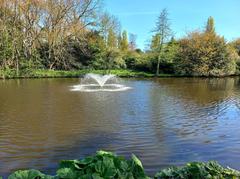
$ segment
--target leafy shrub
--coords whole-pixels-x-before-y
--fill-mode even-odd
[[[110,152],[99,151],[93,156],[87,157],[81,160],[67,160],[61,161],[58,169],[55,176],[46,175],[36,170],[23,170],[17,171],[10,175],[7,179],[151,179],[145,173],[141,161],[133,154],[131,159],[127,160]],[[189,163],[182,167],[171,167],[167,169],[163,169],[154,176],[155,179],[235,179],[240,178],[240,172],[229,168],[224,168],[216,162],[210,162],[206,163],[198,162]]]
[[[105,178],[103,179],[120,178],[131,178],[142,179],[147,178],[147,177],[144,172],[142,165],[140,161],[137,157],[133,155],[131,160],[128,161],[121,157],[119,157],[109,152],[99,151],[95,156],[89,157],[86,158],[82,160],[78,160],[62,161],[60,164],[60,168],[57,172],[57,176],[58,176],[63,179],[67,179],[69,178],[73,179],[81,177],[82,178],[89,178],[98,179]]]
[[[131,160],[127,160],[122,157],[117,156],[110,152],[99,151],[93,156],[87,157],[81,160],[65,160],[60,162],[60,166],[58,170],[56,176],[51,176],[45,175],[40,172],[36,170],[21,170],[14,173],[9,176],[9,179],[110,179],[114,178],[118,179],[146,179],[148,178],[145,173],[141,161],[133,154]]]
[[[209,33],[193,32],[179,42],[180,46],[178,57],[176,61],[176,69],[177,73],[182,74],[196,76],[222,76],[231,75],[235,74],[236,68],[236,58],[232,51],[227,44],[224,38],[219,36],[214,33]]]
[[[163,171],[158,172],[155,176],[156,179],[230,179],[239,178],[240,176],[240,172],[232,169],[230,168],[224,168],[221,166],[216,162],[201,163],[199,162],[195,162],[191,163],[186,164],[186,166],[182,167],[174,167],[162,170]]]
[[[12,174],[7,178],[10,179],[53,179],[55,178],[44,174],[39,171],[35,170],[20,170],[18,171],[17,171]]]

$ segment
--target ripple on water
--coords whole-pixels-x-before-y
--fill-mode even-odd
[[[240,133],[240,91],[238,78],[214,79],[168,78],[162,78],[155,80],[133,79],[123,80],[124,84],[132,89],[124,92],[111,93],[107,92],[96,92],[91,93],[71,92],[68,87],[78,83],[78,79],[52,79],[16,81],[0,82],[0,99],[1,103],[0,112],[0,175],[7,176],[11,171],[21,168],[35,168],[52,174],[57,167],[57,161],[65,159],[81,158],[101,149],[113,151],[129,158],[133,152],[142,160],[147,172],[152,175],[161,168],[173,165],[181,165],[190,161],[198,161],[217,160],[222,164],[239,169],[240,155],[240,143],[239,139]],[[77,91],[81,86],[75,86]]]

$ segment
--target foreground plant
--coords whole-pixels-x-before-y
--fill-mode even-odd
[[[55,176],[46,175],[36,170],[23,170],[17,171],[10,175],[7,179],[151,179],[145,173],[141,161],[133,154],[131,159],[127,160],[110,152],[99,151],[93,156],[87,157],[81,160],[67,160],[61,161],[58,169]],[[229,168],[224,168],[216,162],[210,162],[206,163],[198,162],[189,163],[182,167],[171,167],[167,169],[163,169],[154,176],[154,179],[236,179],[240,178],[240,172]]]
[[[122,157],[117,156],[111,152],[99,151],[93,156],[87,157],[81,160],[65,160],[60,162],[60,166],[57,172],[56,176],[51,176],[45,175],[40,172],[36,170],[32,170],[18,171],[9,176],[9,179],[110,179],[114,178],[119,179],[146,179],[148,178],[145,173],[141,162],[134,154],[130,160],[127,160]]]
[[[182,167],[173,167],[166,169],[163,170],[157,173],[155,176],[156,179],[235,179],[240,178],[240,172],[232,169],[230,168],[224,168],[216,162],[210,161],[212,162],[205,163],[199,162],[195,162],[189,163]]]
[[[98,179],[105,178],[103,179],[120,178],[133,178],[144,179],[148,177],[145,175],[143,167],[140,160],[135,156],[133,155],[131,160],[125,160],[124,158],[117,156],[110,152],[98,151],[95,156],[88,157],[82,160],[74,160],[62,161],[60,164],[60,168],[57,172],[57,176],[60,178],[66,179],[70,178],[75,179],[75,178]]]

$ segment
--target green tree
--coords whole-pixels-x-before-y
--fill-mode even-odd
[[[158,57],[156,70],[156,74],[158,77],[159,73],[159,70],[161,59],[162,54],[164,50],[164,44],[168,41],[170,36],[171,36],[172,32],[171,27],[170,29],[170,24],[168,16],[168,12],[167,9],[163,9],[159,16],[157,20],[156,26],[154,32],[160,36],[159,44],[158,47],[157,52],[158,50]]]
[[[239,56],[240,56],[240,38],[238,39],[237,39],[231,42],[230,45],[235,49]]]
[[[121,45],[122,39],[122,35],[123,34],[119,33],[117,39],[117,45],[119,50],[121,50]]]
[[[107,44],[108,48],[115,49],[113,48],[117,48],[117,37],[113,29],[111,28],[110,30],[109,28],[107,40]]]
[[[232,51],[226,43],[225,39],[213,33],[192,32],[188,36],[188,37],[180,40],[180,51],[178,55],[178,59],[177,72],[181,74],[197,76],[220,76],[231,75],[235,73],[236,69],[236,56],[232,52]]]
[[[215,29],[214,18],[210,16],[207,21],[206,28],[206,32],[209,33],[215,33]]]
[[[178,56],[179,48],[179,43],[173,38],[165,45],[164,49],[164,53],[161,55],[163,55],[162,58],[163,59],[162,62],[168,64],[170,64],[177,63],[176,58],[177,54]]]
[[[125,52],[128,51],[129,47],[128,38],[127,32],[125,29],[122,33],[122,35],[120,43],[120,47],[121,51]]]
[[[236,65],[237,63],[237,69],[236,74],[240,74],[240,38],[238,39],[237,39],[229,43],[231,49],[235,49],[233,50],[236,52],[237,56]],[[232,53],[233,55],[234,53],[234,52]]]
[[[161,38],[159,33],[154,35],[153,36],[151,41],[150,50],[153,52],[158,52],[158,51],[160,47],[160,40]]]

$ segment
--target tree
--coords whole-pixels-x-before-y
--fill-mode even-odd
[[[214,22],[214,18],[210,16],[207,21],[206,28],[206,32],[209,33],[215,33],[215,27]]]
[[[162,52],[163,54],[163,49],[164,45],[168,40],[172,33],[172,31],[170,27],[170,23],[168,17],[168,13],[167,9],[163,9],[159,16],[157,20],[156,26],[154,30],[154,32],[160,36],[160,39],[157,51],[158,53],[158,58],[157,63],[156,74],[158,77],[159,73],[159,69],[161,58]]]
[[[240,74],[240,38],[238,39],[237,39],[229,43],[230,47],[230,48],[234,50],[237,55],[236,59],[237,69],[236,74]],[[232,53],[233,55],[234,53],[234,52]]]
[[[150,49],[152,52],[157,52],[157,54],[160,47],[160,40],[161,38],[159,33],[158,33],[154,35],[153,34],[151,42]]]
[[[235,73],[236,69],[236,56],[232,52],[232,51],[226,43],[225,39],[213,33],[192,32],[185,38],[180,40],[179,45],[180,43],[180,50],[178,54],[178,63],[176,69],[178,73],[186,75],[197,76],[220,76],[231,75]]]
[[[117,45],[119,50],[121,50],[122,36],[121,32],[120,34],[119,32],[117,39]]]
[[[175,63],[176,61],[176,57],[179,51],[179,43],[172,37],[170,41],[167,43],[165,49],[164,47],[164,51],[162,59],[164,59],[164,62],[170,64]]]
[[[109,29],[108,33],[107,42],[107,47],[111,49],[113,49],[117,48],[117,37],[114,31],[112,30],[114,29]]]
[[[135,34],[130,33],[129,38],[129,47],[131,51],[134,51],[137,47],[136,41],[137,37]]]
[[[106,44],[106,46],[110,45],[110,47],[115,46],[115,43],[117,43],[117,35],[120,31],[120,24],[119,20],[115,17],[106,12],[100,16],[100,20],[99,27],[100,33],[103,37]]]
[[[120,43],[120,50],[124,52],[128,51],[129,47],[128,38],[127,32],[125,29],[122,33],[122,35]]]
[[[230,45],[235,49],[239,56],[240,56],[240,38],[238,39],[237,39],[231,42]]]

